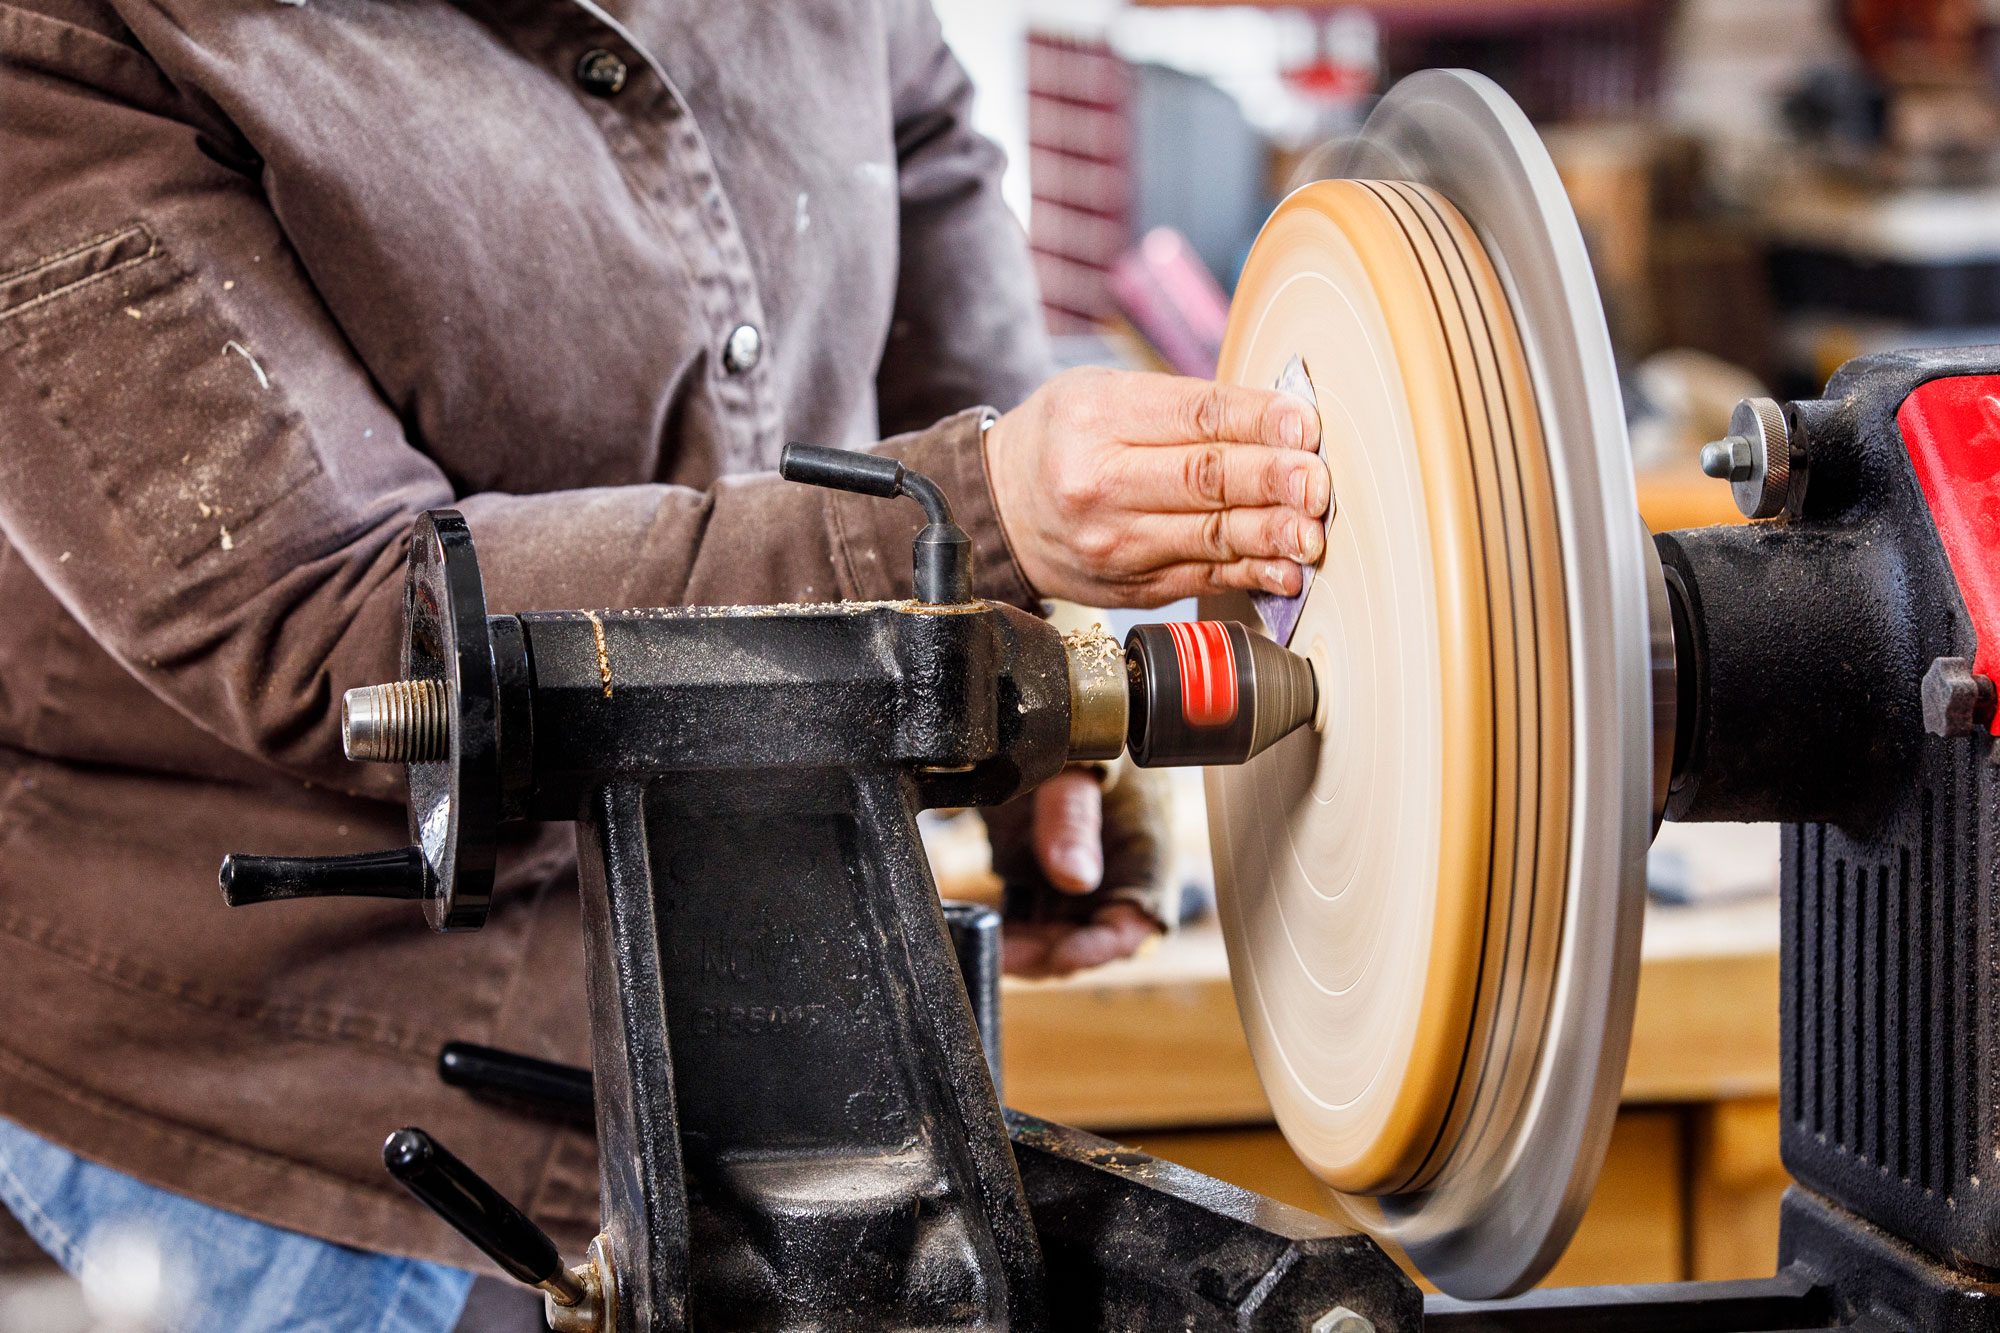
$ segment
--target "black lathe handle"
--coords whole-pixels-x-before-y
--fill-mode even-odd
[[[488,1046],[456,1041],[447,1043],[438,1054],[438,1074],[446,1085],[466,1090],[476,1096],[528,1110],[594,1125],[594,1099],[593,1076],[589,1069],[547,1061]]]
[[[233,854],[225,857],[218,873],[225,904],[232,907],[257,903],[321,897],[368,897],[418,901],[435,892],[434,876],[419,847],[411,846],[392,850],[321,857],[286,857]]]
[[[809,485],[886,498],[905,496],[916,500],[925,511],[927,523],[913,542],[913,579],[918,601],[931,605],[957,605],[972,601],[972,561],[969,537],[955,523],[947,497],[933,480],[890,457],[792,442],[782,450],[779,471],[783,478]]]
[[[886,498],[901,496],[905,472],[904,464],[894,458],[851,450],[796,443],[790,443],[782,451],[779,471],[784,479],[809,485]]]
[[[420,1128],[404,1128],[388,1136],[383,1149],[384,1165],[416,1197],[519,1282],[544,1289],[575,1288],[553,1240],[508,1199]]]

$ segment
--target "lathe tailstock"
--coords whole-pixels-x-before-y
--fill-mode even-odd
[[[923,501],[929,520],[915,541],[917,599],[893,603],[488,615],[470,532],[449,510],[423,516],[412,535],[403,680],[351,693],[344,728],[351,756],[409,766],[411,848],[321,860],[232,856],[221,874],[231,904],[353,893],[416,899],[439,930],[483,924],[501,822],[572,819],[578,827],[604,1230],[586,1261],[569,1270],[531,1222],[419,1129],[391,1136],[389,1169],[517,1278],[544,1288],[556,1328],[644,1333],[689,1328],[1048,1328],[1051,1280],[1082,1290],[1108,1325],[1318,1318],[1338,1291],[1392,1329],[1415,1319],[1416,1290],[1368,1239],[1061,1128],[1019,1119],[1010,1137],[914,819],[921,807],[995,804],[1038,784],[1070,760],[1134,750],[1240,761],[1312,716],[1313,676],[1304,661],[1234,626],[1137,636],[1126,653],[1106,638],[1065,638],[1037,616],[971,598],[966,545],[936,487],[890,460],[794,446],[784,469],[795,480]],[[990,922],[984,975],[996,976]]]

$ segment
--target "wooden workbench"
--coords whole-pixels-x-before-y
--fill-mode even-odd
[[[1776,1208],[1784,1177],[1777,1158],[1777,907],[1772,897],[1718,907],[1649,909],[1633,1038],[1621,1114],[1604,1174],[1576,1241],[1550,1280],[1559,1283],[1656,1281],[1769,1273],[1775,1257]],[[1211,924],[1186,930],[1141,957],[1059,982],[1007,982],[1002,999],[1007,1101],[1031,1113],[1106,1133],[1157,1154],[1302,1206],[1323,1208],[1319,1187],[1293,1158],[1274,1129],[1241,1032],[1219,936]]]

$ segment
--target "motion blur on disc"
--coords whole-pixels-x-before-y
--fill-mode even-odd
[[[1297,363],[1308,368],[1334,491],[1326,551],[1292,622],[1266,620],[1315,663],[1322,693],[1321,721],[1243,768],[1209,770],[1210,824],[1233,978],[1255,1060],[1287,1140],[1362,1226],[1396,1240],[1443,1290],[1477,1298],[1529,1286],[1562,1253],[1597,1176],[1615,1111],[1630,1029],[1653,784],[1646,538],[1638,519],[1609,340],[1578,230],[1549,159],[1521,112],[1485,78],[1438,70],[1403,81],[1385,97],[1333,178],[1303,185],[1275,211],[1251,252],[1232,307],[1221,376],[1269,387]],[[1204,613],[1257,620],[1226,598]]]

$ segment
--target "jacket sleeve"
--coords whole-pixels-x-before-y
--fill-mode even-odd
[[[1011,409],[1047,377],[1052,368],[1039,297],[1022,228],[1001,197],[1004,153],[971,126],[973,85],[944,40],[930,0],[892,0],[890,62],[899,174],[900,258],[895,316],[877,380],[883,430],[902,431],[976,403]]]
[[[475,535],[493,611],[907,596],[913,514],[904,505],[790,485],[769,474],[726,480],[707,492],[651,484],[537,494],[463,493],[410,440],[312,289],[253,176],[222,164],[229,127],[179,94],[147,57],[118,34],[0,3],[0,532],[96,641],[160,698],[224,742],[311,782],[374,795],[382,786],[339,755],[338,702],[343,689],[396,675],[406,534],[418,512],[446,505],[463,511]],[[973,537],[983,593],[1022,602],[1032,595],[1007,553],[986,483],[975,414],[967,412],[877,446],[940,479]]]

